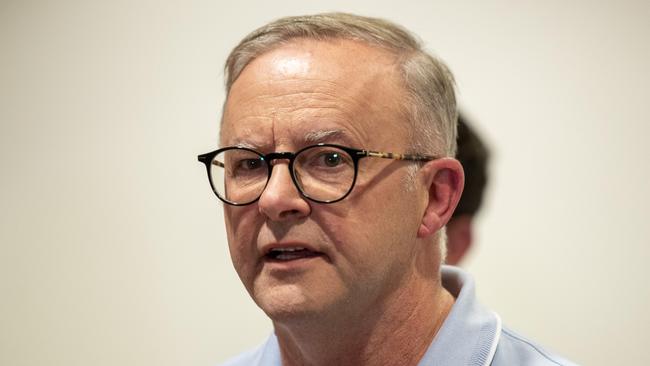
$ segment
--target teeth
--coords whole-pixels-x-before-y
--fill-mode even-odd
[[[289,247],[285,248],[274,248],[273,251],[282,252],[291,252],[305,250],[305,248],[301,247]]]
[[[317,256],[319,253],[310,250],[304,247],[276,247],[278,248],[273,248],[267,253],[267,257],[273,259],[283,261],[287,261],[297,259],[308,258]]]
[[[280,254],[276,256],[277,261],[278,260],[291,260],[300,258],[304,258],[302,256],[294,254]]]

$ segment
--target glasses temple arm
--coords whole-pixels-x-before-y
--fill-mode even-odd
[[[401,154],[396,153],[380,152],[374,151],[364,150],[360,152],[359,151],[358,155],[371,157],[375,157],[388,159],[401,160],[424,161],[428,161],[437,159],[437,157],[430,155]]]

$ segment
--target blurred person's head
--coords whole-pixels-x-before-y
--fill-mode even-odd
[[[457,153],[456,157],[462,163],[465,174],[465,187],[459,203],[446,229],[447,235],[447,254],[445,260],[447,264],[458,265],[470,250],[474,241],[473,221],[482,204],[487,178],[487,167],[489,156],[489,151],[479,136],[470,126],[462,114],[459,114],[458,123]]]

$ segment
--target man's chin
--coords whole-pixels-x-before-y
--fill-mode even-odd
[[[304,288],[296,284],[286,284],[267,287],[257,293],[254,299],[258,306],[275,322],[284,322],[293,321],[310,317],[322,310],[323,304],[319,304],[313,300],[312,296],[306,293]]]

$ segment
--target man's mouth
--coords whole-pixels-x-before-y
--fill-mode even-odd
[[[285,247],[281,248],[272,248],[265,256],[266,259],[276,261],[289,261],[302,259],[315,257],[323,255],[323,253],[313,251],[303,247]]]

